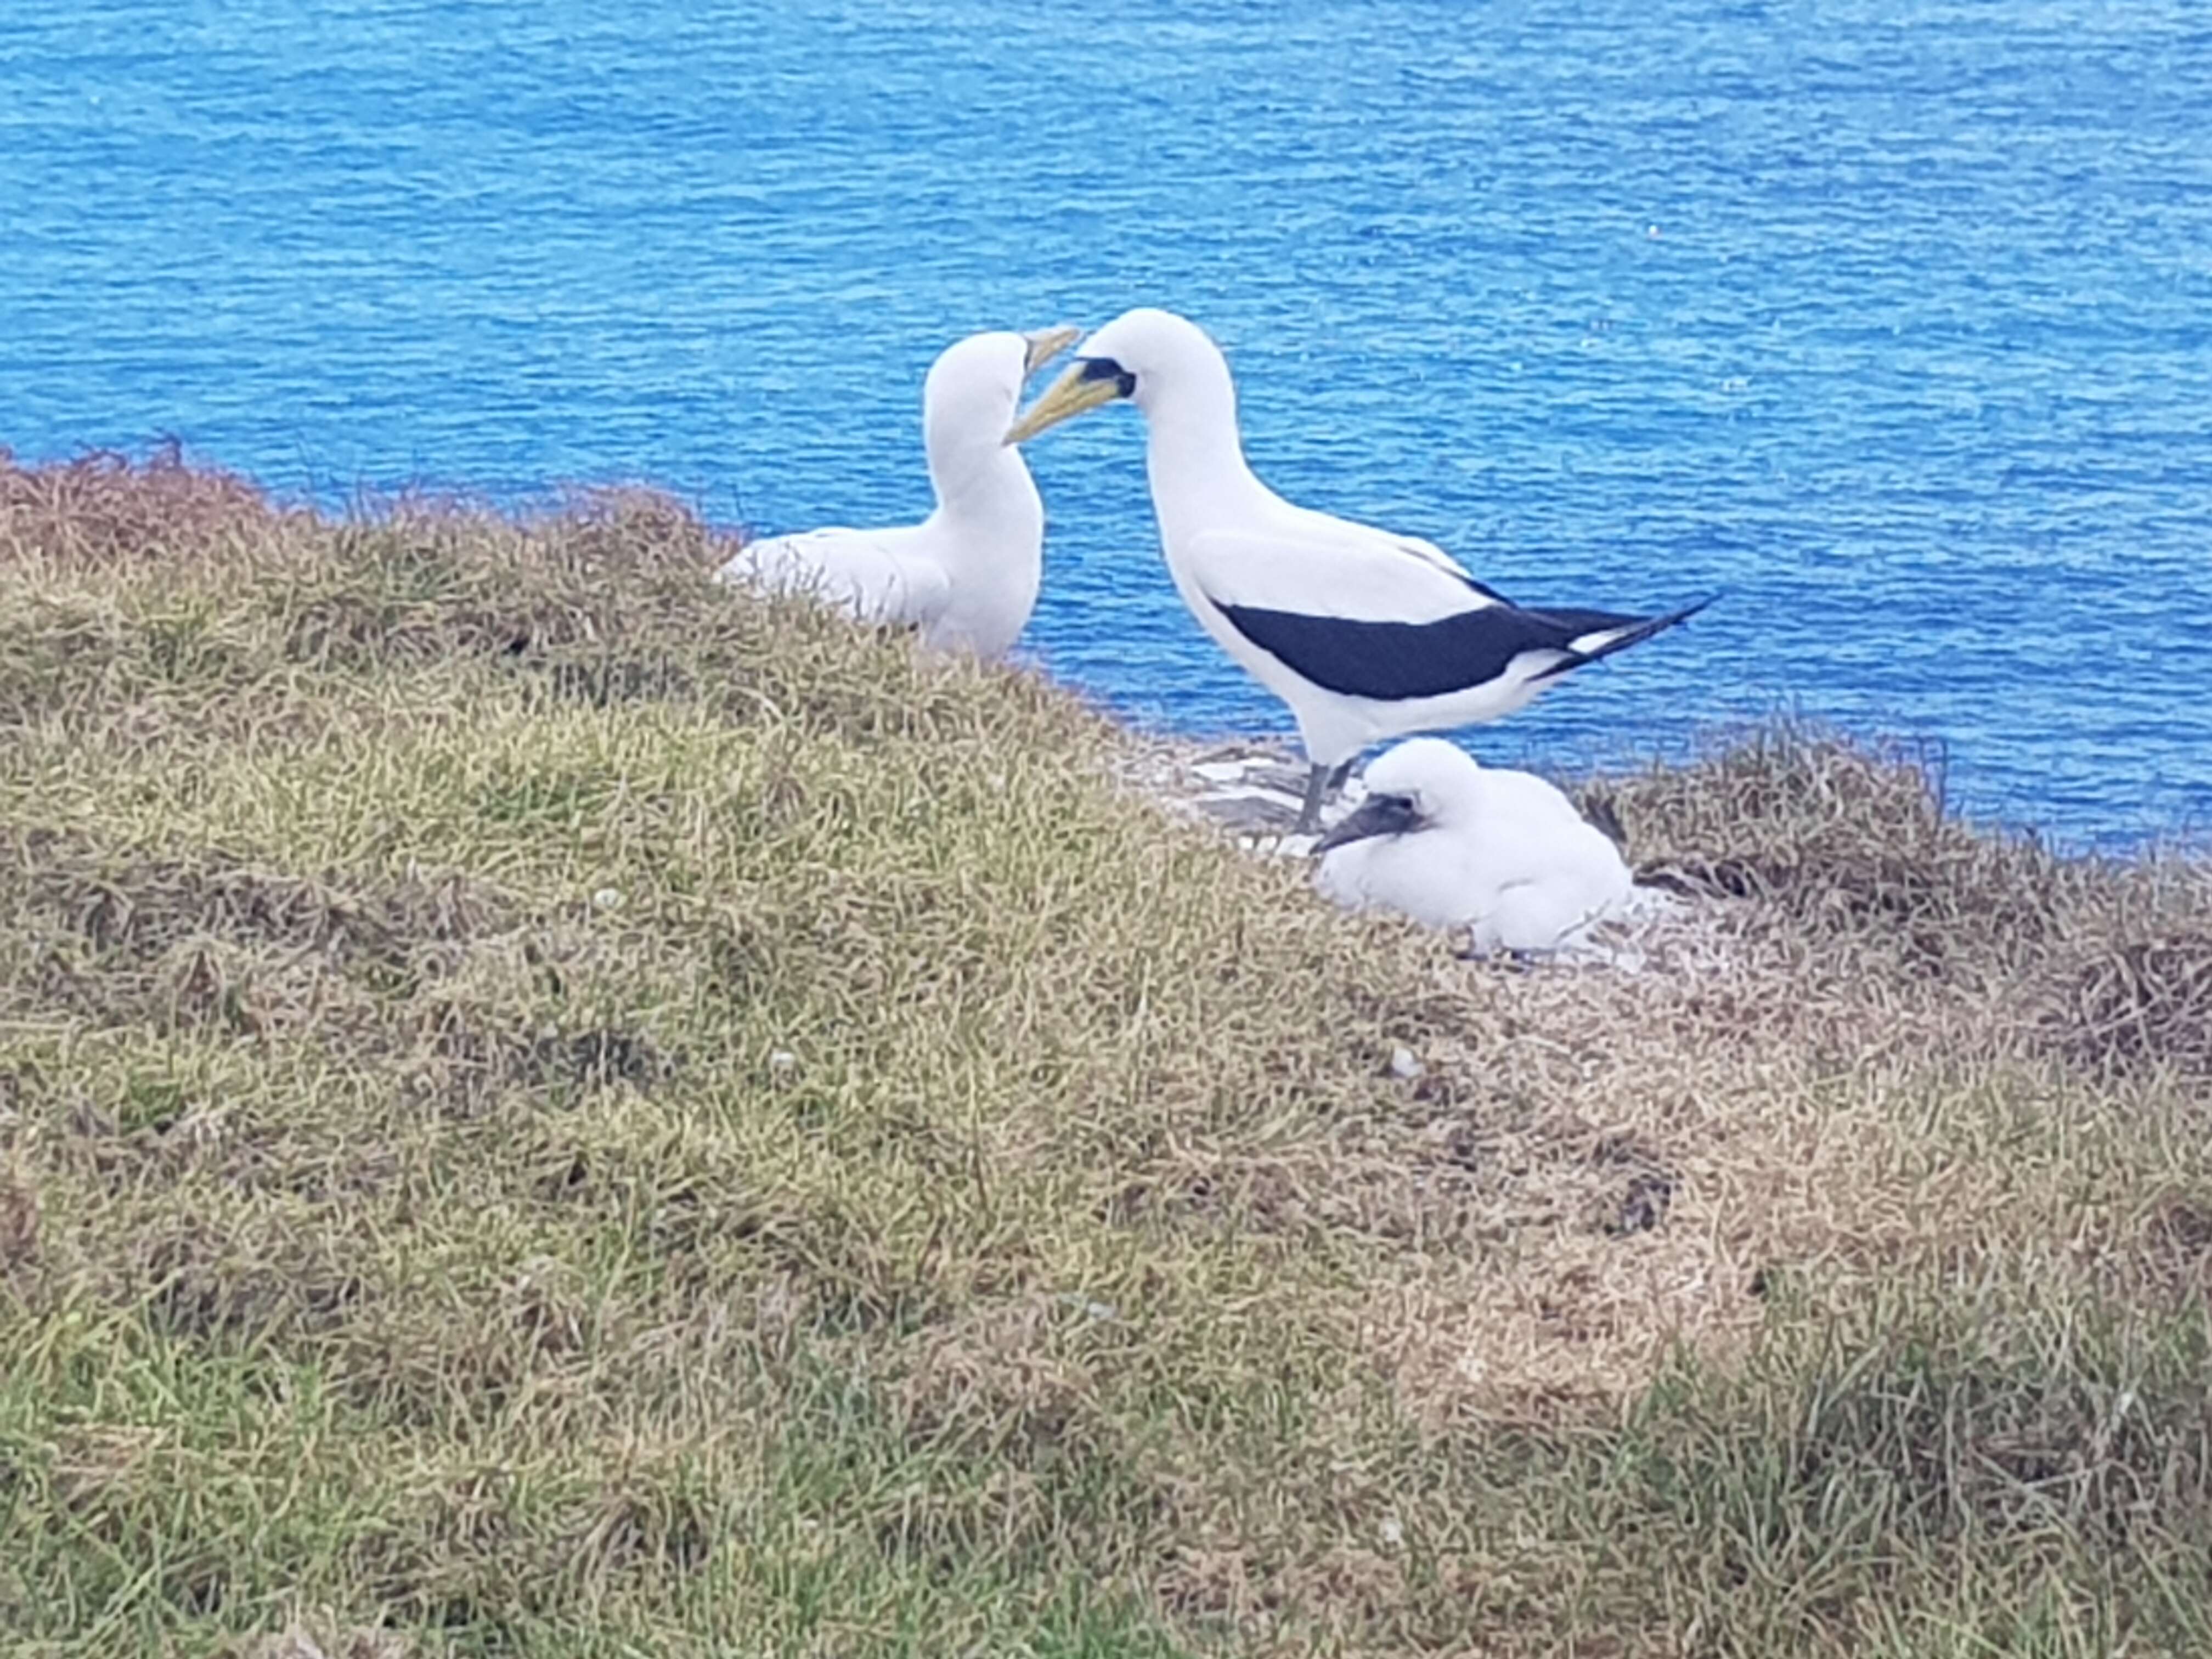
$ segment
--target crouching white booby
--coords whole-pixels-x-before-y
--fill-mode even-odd
[[[1383,738],[1496,720],[1521,708],[1560,674],[1632,646],[1692,616],[1711,599],[1658,616],[1518,606],[1473,577],[1432,543],[1300,507],[1275,495],[1252,472],[1241,447],[1232,378],[1221,352],[1197,325],[1170,312],[1142,307],[1122,314],[1081,343],[1074,362],[1006,434],[1010,446],[1116,398],[1133,402],[1148,421],[1148,474],[1164,556],[1182,599],[1209,635],[1294,712],[1311,771],[1298,830],[1313,828],[1323,795],[1366,744]]]
[[[1347,908],[1389,908],[1439,929],[1468,928],[1475,953],[1547,953],[1577,941],[1590,926],[1620,912],[1631,895],[1633,876],[1612,839],[1585,818],[1558,787],[1529,773],[1480,767],[1466,751],[1441,738],[1424,736],[1402,743],[1375,759],[1364,775],[1367,793],[1361,805],[1318,841],[1317,888]]]
[[[922,393],[925,454],[938,505],[919,526],[871,530],[831,527],[748,544],[717,573],[719,580],[787,592],[806,592],[863,621],[914,626],[926,646],[996,658],[1010,649],[1027,623],[1040,589],[1044,514],[1041,499],[1019,453],[1001,442],[1028,376],[1076,339],[1079,330],[1060,327],[1024,334],[998,331],[968,337],[945,349],[927,373]]]

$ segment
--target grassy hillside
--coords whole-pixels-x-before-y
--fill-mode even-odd
[[[0,477],[0,1624],[15,1651],[636,1654],[2103,1655],[2212,1651],[2212,886],[2202,867],[2069,864],[1946,821],[1912,768],[1787,732],[1611,788],[1638,856],[1712,899],[1696,936],[1643,975],[1476,968],[1411,930],[1330,914],[1291,868],[1249,859],[1115,785],[1115,730],[1022,674],[933,663],[806,611],[708,590],[715,538],[658,499],[599,496],[532,521],[404,503],[345,525],[275,509],[235,479],[98,459]]]

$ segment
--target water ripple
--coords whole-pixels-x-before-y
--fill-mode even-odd
[[[16,0],[0,56],[1,440],[33,454],[179,434],[198,453],[325,495],[416,478],[520,492],[562,478],[649,476],[763,529],[916,512],[925,498],[913,422],[919,376],[941,343],[971,327],[1103,319],[1141,301],[1197,315],[1234,354],[1255,460],[1286,494],[1440,538],[1516,594],[1641,605],[1728,588],[1695,627],[1590,674],[1473,742],[1485,754],[1569,763],[1681,744],[1700,726],[1784,706],[1949,742],[1954,788],[1970,808],[2107,844],[2212,821],[2212,38],[2181,0],[1782,7],[1677,0],[1475,8],[1405,0],[1268,7],[988,7],[975,0],[589,8],[570,0],[242,0],[226,8]],[[1280,709],[1223,661],[1183,615],[1155,554],[1134,417],[1098,416],[1031,447],[1053,518],[1048,586],[1026,647],[1054,672],[1139,717],[1193,727],[1286,730]]]

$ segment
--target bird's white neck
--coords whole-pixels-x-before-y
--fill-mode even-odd
[[[1148,476],[1164,534],[1200,530],[1217,514],[1237,514],[1271,495],[1245,460],[1239,434],[1235,390],[1226,363],[1212,351],[1178,365],[1174,378],[1161,384],[1146,401]]]
[[[1017,449],[1001,445],[994,434],[967,434],[964,441],[931,441],[927,447],[928,470],[938,502],[937,516],[981,528],[1010,514],[1017,523],[1024,519],[1038,500],[1029,471]]]
[[[929,470],[939,502],[927,524],[945,532],[937,557],[952,580],[953,596],[948,621],[969,637],[1017,633],[1034,605],[1041,583],[1044,507],[1030,475],[1018,450],[1000,445],[994,428],[980,441],[929,445]]]

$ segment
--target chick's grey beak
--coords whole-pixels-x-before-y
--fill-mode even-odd
[[[1367,838],[1399,836],[1419,826],[1419,814],[1412,800],[1405,796],[1376,795],[1369,797],[1353,813],[1336,824],[1316,842],[1312,851],[1315,857],[1340,846]]]

